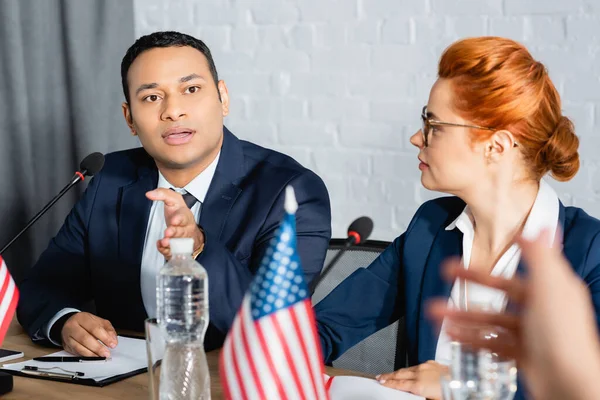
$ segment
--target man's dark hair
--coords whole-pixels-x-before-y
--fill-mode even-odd
[[[216,86],[218,83],[218,74],[210,51],[204,42],[189,35],[173,31],[162,31],[143,36],[137,39],[133,45],[128,49],[121,63],[121,70],[122,86],[125,98],[128,104],[130,100],[127,77],[128,70],[133,62],[142,52],[155,48],[180,47],[187,46],[195,48],[199,51],[206,57],[211,74]]]

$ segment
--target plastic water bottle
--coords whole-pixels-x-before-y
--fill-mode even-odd
[[[192,258],[193,248],[193,239],[186,238],[170,239],[172,258],[161,269],[157,278],[157,318],[158,324],[166,341],[165,351],[161,365],[160,392],[160,400],[177,400],[182,399],[206,400],[210,399],[210,377],[203,343],[209,320],[207,271]]]

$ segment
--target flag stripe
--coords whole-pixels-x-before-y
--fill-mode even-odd
[[[277,375],[272,375],[267,363],[266,356],[261,347],[256,345],[250,346],[250,344],[260,343],[255,328],[255,321],[251,318],[250,303],[250,296],[247,296],[243,303],[240,315],[243,320],[243,325],[246,329],[248,346],[249,350],[247,353],[247,357],[256,365],[260,376],[260,380],[256,385],[261,385],[265,394],[265,399],[277,398],[279,392],[276,384],[274,383],[277,379]]]
[[[253,382],[256,386],[256,390],[258,393],[258,399],[266,399],[266,398],[261,382],[260,377],[257,371],[254,358],[251,353],[250,348],[248,341],[248,333],[246,328],[247,320],[241,316],[240,330],[239,334],[242,343],[244,355],[247,359],[252,376]],[[250,307],[245,300],[243,307]],[[233,332],[233,335],[237,337],[236,332]]]
[[[314,315],[312,312],[312,308],[309,300],[305,300],[304,303],[305,312],[295,314],[298,318],[300,326],[310,326],[311,329],[308,331],[304,329],[300,330],[303,337],[303,341],[307,344],[308,357],[311,367],[311,371],[315,380],[320,380],[319,384],[316,385],[319,393],[319,398],[326,398],[327,395],[324,389],[322,355],[316,334],[316,329],[314,325]],[[319,371],[318,375],[315,371]]]
[[[277,370],[278,376],[280,380],[288,398],[293,399],[299,398],[300,393],[294,382],[291,370],[284,353],[283,344],[287,339],[286,337],[279,337],[273,324],[274,313],[261,319],[257,325],[262,331],[269,345],[269,356],[272,358]],[[288,312],[286,309],[282,312]]]
[[[322,357],[322,351],[320,343],[320,339],[316,327],[316,323],[309,323],[308,325],[310,328],[312,335],[312,339],[311,343],[316,347],[317,352],[312,354],[318,355],[319,361]],[[306,316],[310,322],[316,322],[316,317],[310,300],[305,300],[304,305],[306,312]],[[322,362],[318,362],[319,368],[321,373],[324,374],[324,365]]]
[[[323,379],[325,371],[324,364],[322,360],[323,355],[321,347],[320,340],[317,330],[316,323],[316,317],[310,299],[305,302],[306,316],[309,321],[310,321],[309,325],[311,329],[312,333],[312,341],[310,342],[314,347],[312,354],[314,362],[317,367],[317,371],[315,371],[315,378],[320,379],[321,383],[323,383]],[[324,388],[323,384],[322,384],[318,386],[324,396],[328,397],[328,395]]]
[[[268,346],[261,328],[260,322],[255,322],[256,331],[259,342],[263,352],[266,356],[267,365],[272,375],[276,377],[275,382],[278,390],[279,398],[282,400],[287,399],[285,392],[282,385],[281,379],[276,379],[281,375],[279,375],[276,367],[270,355]]]
[[[277,319],[277,316],[281,311],[274,314],[271,320],[272,323],[277,336],[281,338],[280,343],[292,376],[296,386],[298,393],[302,394],[305,399],[304,393],[303,386],[299,378],[298,372],[290,351],[288,344],[289,337],[285,335]],[[291,331],[290,335],[295,335],[295,333]],[[295,308],[293,306],[289,308]]]
[[[5,263],[3,262],[0,267],[0,280],[1,284],[0,293],[0,303],[5,297],[5,295],[11,279],[8,273],[8,270]],[[5,314],[0,314],[0,319],[3,315]]]
[[[332,376],[328,378],[325,384],[325,389],[329,392],[330,389],[333,382],[333,378],[335,378]]]
[[[240,385],[241,392],[244,399],[251,398],[253,397],[249,395],[249,391],[247,386],[248,380],[244,379],[242,374],[240,370],[240,363],[244,358],[242,354],[244,350],[240,351],[235,335],[231,335],[231,361],[235,375],[236,380]],[[239,318],[235,318],[234,324],[232,328],[233,332],[239,331],[240,320]]]
[[[18,301],[19,296],[18,295],[18,291],[15,285],[13,280],[11,278],[10,282],[10,286],[9,290],[13,291],[14,294],[11,293],[10,302],[4,315],[2,322],[0,326],[0,345],[2,345],[5,336],[12,321]]]
[[[224,348],[221,352],[220,356],[219,369],[219,374],[221,378],[221,380],[222,386],[224,390],[224,394],[226,399],[232,399],[232,397],[229,388],[230,387],[228,381],[228,375],[225,371],[225,366],[226,362],[224,361],[226,352],[225,348],[227,345],[227,341],[224,346]]]
[[[299,333],[299,327],[297,321],[294,321],[296,312],[298,312],[298,305],[294,305],[289,312],[277,313],[277,318],[281,327],[286,328],[286,337],[295,367],[300,375],[300,381],[309,388],[304,388],[305,392],[305,396],[308,398],[318,399],[315,383],[312,376],[306,353],[304,350],[306,348]]]
[[[238,382],[235,378],[235,373],[233,370],[232,363],[233,363],[231,351],[232,348],[231,343],[231,338],[227,338],[229,339],[226,346],[224,347],[223,351],[225,354],[224,361],[226,371],[225,374],[227,377],[228,385],[231,396],[228,398],[233,399],[241,399],[241,392],[239,387]]]
[[[1,287],[0,292],[0,345],[1,345],[11,323],[18,302],[19,294],[18,289],[15,284],[2,257],[0,257],[0,283]]]
[[[265,396],[259,396],[256,379],[247,379],[253,376],[251,361],[252,363],[251,356],[249,356],[243,342],[243,335],[245,328],[243,318],[237,318],[239,323],[232,332],[231,335],[235,352],[235,357],[239,367],[240,375],[243,380],[242,384],[243,390],[245,394],[244,398],[249,399],[255,399],[262,400]]]
[[[299,343],[300,341],[302,351],[304,356],[303,358],[307,366],[310,375],[313,375],[312,368],[310,361],[309,353],[307,349],[306,342],[300,338]],[[298,318],[298,309],[294,308],[291,313],[290,316],[296,332],[301,332],[302,330],[299,323]],[[318,398],[316,383],[314,379],[310,379],[315,393],[315,397]],[[310,377],[313,378],[313,376]]]

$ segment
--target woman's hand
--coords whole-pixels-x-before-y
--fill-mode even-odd
[[[405,368],[386,374],[378,375],[377,379],[382,385],[407,392],[433,400],[441,399],[441,385],[440,381],[442,376],[448,372],[448,367],[433,361],[427,361],[427,362],[413,367]]]
[[[520,313],[488,313],[448,309],[446,300],[434,301],[429,308],[429,315],[440,324],[445,318],[464,329],[449,329],[448,333],[451,338],[478,348],[488,349],[502,356],[516,360],[520,371],[524,373],[530,394],[537,399],[578,399],[599,398],[600,386],[596,383],[600,370],[600,346],[595,313],[588,288],[575,274],[556,243],[553,247],[548,247],[550,232],[544,231],[535,241],[517,240],[522,250],[522,256],[528,267],[528,278],[515,277],[509,280],[464,268],[456,261],[450,262],[446,271],[449,281],[459,278],[504,291],[510,300],[521,307]],[[491,341],[471,334],[472,330],[463,328],[470,325],[476,327],[483,325],[494,327],[508,334],[503,339]]]

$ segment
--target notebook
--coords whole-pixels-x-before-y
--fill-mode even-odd
[[[331,400],[424,400],[424,398],[408,393],[386,387],[373,379],[351,376],[338,376],[332,377],[325,375],[325,383],[330,395]]]
[[[92,386],[104,386],[147,371],[147,360],[145,340],[119,336],[117,348],[111,350],[111,357],[105,361],[71,362],[62,362],[58,363],[48,362],[42,362],[30,360],[16,363],[4,363],[1,370],[16,375],[44,379],[63,381]],[[64,351],[60,351],[46,356],[71,356],[73,355]],[[38,371],[24,371],[25,366],[38,368]],[[84,376],[73,376],[81,372]]]

